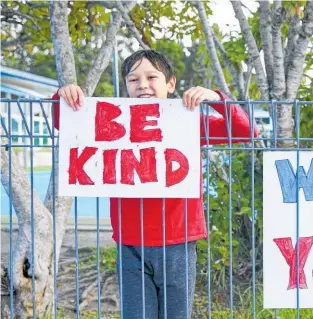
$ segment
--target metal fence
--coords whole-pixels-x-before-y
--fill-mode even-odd
[[[236,102],[246,109],[250,119],[250,136],[242,139],[247,142],[239,144],[233,144],[231,116],[227,118],[228,135],[223,145],[202,146],[204,205],[209,236],[207,241],[201,240],[198,244],[197,282],[192,314],[193,318],[313,318],[313,311],[300,309],[299,267],[299,250],[297,246],[297,307],[292,311],[263,309],[262,302],[262,158],[263,152],[280,151],[282,144],[286,143],[284,151],[294,151],[298,153],[312,150],[313,135],[306,114],[307,110],[313,107],[313,102],[305,101],[247,101]],[[37,166],[43,166],[52,176],[52,199],[51,211],[53,222],[53,261],[50,266],[60,271],[52,271],[53,280],[52,309],[47,304],[48,317],[61,318],[129,318],[123,309],[123,287],[121,283],[121,293],[115,309],[105,309],[105,291],[103,291],[103,273],[115,277],[114,271],[116,260],[114,248],[109,255],[101,247],[100,238],[103,234],[101,227],[101,199],[95,197],[92,209],[92,216],[94,223],[95,249],[82,258],[79,248],[79,209],[80,199],[74,197],[73,206],[74,233],[73,272],[72,283],[75,291],[74,300],[60,298],[59,292],[66,274],[61,276],[61,264],[67,264],[64,260],[60,261],[56,253],[61,251],[57,248],[58,227],[56,220],[56,156],[58,145],[58,132],[53,128],[54,116],[49,110],[51,105],[55,100],[1,99],[1,128],[2,192],[2,234],[4,230],[4,220],[7,220],[9,239],[8,259],[2,257],[2,293],[3,301],[7,300],[7,305],[2,307],[2,314],[6,314],[8,318],[21,317],[18,312],[22,305],[16,305],[22,287],[16,285],[14,257],[16,240],[14,233],[14,228],[21,229],[23,223],[29,223],[29,233],[25,235],[31,243],[31,260],[25,260],[20,273],[27,279],[29,284],[31,317],[36,318],[40,317],[38,304],[40,297],[36,291],[35,253],[35,234],[40,231],[35,223],[35,193],[46,189],[48,184],[35,186]],[[16,176],[17,165],[24,166],[29,171],[30,194],[28,212],[21,213],[21,207],[17,208],[18,225],[14,209],[15,197],[21,191],[13,180]],[[277,127],[278,109],[291,106],[294,120],[293,136],[288,138],[279,137]],[[87,287],[80,277],[86,264],[94,267],[94,281]],[[146,317],[145,301],[144,256],[142,260],[142,282],[137,282],[142,288],[142,318]],[[166,262],[167,250],[163,244],[163,281],[166,282]],[[94,309],[85,310],[91,288],[93,292]],[[167,304],[173,301],[166,298],[166,285],[164,285],[164,318],[167,318]],[[201,113],[209,115],[214,111],[206,104],[202,104]],[[188,266],[182,279],[186,281],[186,294],[188,300]],[[45,131],[34,131],[36,121],[45,127]],[[35,158],[42,155],[41,148],[50,154],[39,161]],[[162,220],[164,233],[165,227],[165,207],[163,199]],[[143,224],[144,212],[141,200],[141,230],[143,233]],[[259,129],[259,136],[255,138],[252,131],[256,124]],[[207,141],[215,140],[207,134],[209,128],[204,124]],[[187,300],[184,312],[186,319],[190,311]],[[185,263],[188,264],[188,250],[185,242]],[[299,237],[299,222],[295,227],[298,241]],[[188,214],[185,200],[185,226]],[[296,218],[299,221],[299,205],[297,205]],[[119,245],[120,268],[122,250]],[[123,214],[119,201],[119,215]],[[22,127],[16,128],[16,122],[21,123]],[[141,246],[142,257],[146,253]],[[124,282],[121,274],[118,282]],[[5,244],[2,240],[2,253]],[[226,110],[227,100],[223,103]],[[17,159],[18,163],[13,161],[13,157]]]

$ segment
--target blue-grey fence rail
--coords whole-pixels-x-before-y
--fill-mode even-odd
[[[288,140],[288,147],[283,150],[300,152],[312,150],[313,132],[308,136],[302,136],[300,132],[301,120],[307,120],[301,115],[305,110],[313,107],[313,102],[307,101],[260,101],[248,100],[235,102],[247,111],[250,121],[250,137],[242,138],[247,143],[233,144],[231,116],[227,118],[228,135],[223,145],[202,146],[204,177],[204,197],[207,226],[209,234],[206,251],[201,253],[205,256],[201,276],[206,276],[205,293],[206,302],[194,306],[193,318],[280,318],[280,309],[273,310],[273,315],[261,316],[262,304],[258,305],[258,286],[262,287],[260,264],[257,269],[256,261],[259,256],[260,252],[256,250],[256,239],[261,244],[262,240],[257,218],[263,213],[255,208],[255,186],[257,182],[262,183],[260,175],[255,176],[256,169],[255,164],[259,161],[261,152],[276,151],[281,150],[278,144]],[[2,217],[7,213],[9,220],[9,260],[7,265],[9,282],[9,312],[11,318],[17,317],[14,313],[15,288],[13,284],[13,255],[14,251],[13,240],[13,226],[14,208],[12,204],[12,156],[15,149],[24,150],[29,148],[30,170],[31,200],[30,198],[32,255],[31,266],[34,267],[35,236],[34,213],[34,173],[34,149],[39,148],[49,149],[51,153],[51,174],[55,181],[55,151],[58,146],[58,132],[53,128],[54,117],[52,104],[58,101],[39,99],[9,99],[1,98],[1,146],[8,153],[9,186],[8,184],[6,207],[2,207]],[[234,247],[234,221],[232,195],[234,191],[233,178],[233,169],[234,152],[243,152],[250,166],[241,168],[250,175],[249,204],[252,213],[249,216],[251,224],[249,247],[245,247],[250,253],[249,279],[247,278],[248,295],[250,299],[246,311],[250,314],[246,317],[239,316],[245,310],[237,306],[234,278],[238,269],[237,265],[234,269],[234,248],[238,243]],[[209,152],[215,152],[223,156],[221,164],[225,166],[228,179],[228,215],[225,220],[228,224],[228,233],[223,235],[229,239],[227,257],[224,261],[225,283],[216,294],[216,271],[210,233],[214,232],[215,225],[211,222],[214,211],[211,206],[212,200],[219,196],[219,188],[212,179],[212,173],[217,171],[216,164],[211,161]],[[106,310],[101,308],[100,257],[100,199],[96,197],[93,215],[96,220],[96,253],[95,262],[97,269],[97,307],[95,315],[87,318],[102,318]],[[75,310],[71,317],[85,318],[79,307],[80,299],[79,280],[80,272],[78,241],[79,237],[78,224],[79,217],[78,212],[79,201],[75,197],[73,209],[75,225],[75,275],[76,295]],[[287,105],[292,106],[292,112],[294,120],[293,131],[293,136],[288,138],[277,136],[277,110]],[[53,216],[54,269],[58,268],[56,254],[56,240],[57,232],[55,220],[55,208],[56,188],[53,184],[52,218]],[[54,270],[54,295],[52,317],[58,318],[59,309],[57,272]],[[300,318],[299,297],[299,252],[297,248],[297,307],[291,317]],[[32,318],[39,317],[35,310],[36,298],[35,271],[32,267],[32,303],[33,309]],[[142,282],[137,284],[142,286],[143,318],[145,318],[144,258],[142,258]],[[163,244],[163,279],[166,283],[166,250]],[[165,201],[163,200],[162,211],[163,237],[165,241]],[[202,103],[201,112],[205,114],[211,114],[212,110],[207,103]],[[140,211],[141,221],[141,237],[143,241],[143,225],[144,211],[141,199]],[[295,226],[298,240],[299,236],[299,205],[297,205],[297,222]],[[167,318],[166,304],[172,301],[166,299],[166,286],[164,285],[164,302],[165,310],[164,317]],[[119,230],[121,233],[121,206],[119,201],[118,209],[119,219]],[[187,206],[185,200],[185,231],[187,237]],[[253,137],[253,131],[256,124],[259,129],[259,137]],[[206,141],[215,139],[208,135],[208,128],[205,122]],[[119,318],[128,318],[123,311],[123,307],[120,307]],[[185,260],[186,266],[188,261],[188,252],[186,243],[185,248]],[[188,267],[186,267],[185,276],[182,280],[188,281]],[[120,305],[122,305],[123,291],[121,287],[120,296]],[[187,319],[189,311],[187,301],[185,314]],[[223,104],[226,111],[226,106],[230,101],[217,102]],[[144,250],[142,245],[141,252],[144,257]],[[186,289],[186,294],[188,297],[188,283]],[[211,298],[213,290],[215,299]],[[123,283],[122,274],[119,279]],[[223,305],[218,309],[219,302]],[[120,268],[122,264],[120,259]]]

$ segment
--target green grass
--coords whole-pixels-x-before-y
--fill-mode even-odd
[[[233,319],[252,319],[252,298],[251,287],[242,293],[234,291],[234,298],[235,300],[233,310]],[[258,285],[256,289],[256,296],[255,301],[256,305],[255,312],[255,319],[276,319],[274,310],[270,309],[263,309],[263,295],[262,286]],[[225,319],[230,318],[230,311],[217,294],[210,297],[214,300],[211,305],[211,315],[212,319]],[[193,315],[193,319],[208,319],[208,307],[207,292],[206,295],[195,294],[194,308]],[[297,310],[293,309],[282,309],[278,311],[278,315],[277,319],[290,319],[297,318]],[[300,319],[313,319],[313,309],[300,309]]]
[[[115,245],[110,245],[104,248],[99,248],[100,256],[100,271],[103,272],[111,272],[115,273],[116,271],[116,262],[117,250]],[[97,252],[96,248],[93,248],[93,252],[92,252],[88,261],[84,261],[84,264],[96,264],[97,260]],[[83,264],[79,265],[83,267]]]
[[[47,171],[51,171],[52,167],[50,166],[40,166],[36,167],[33,167],[33,171],[36,172]],[[27,172],[30,172],[31,170],[31,168],[29,167],[27,168],[25,168],[26,173]]]

